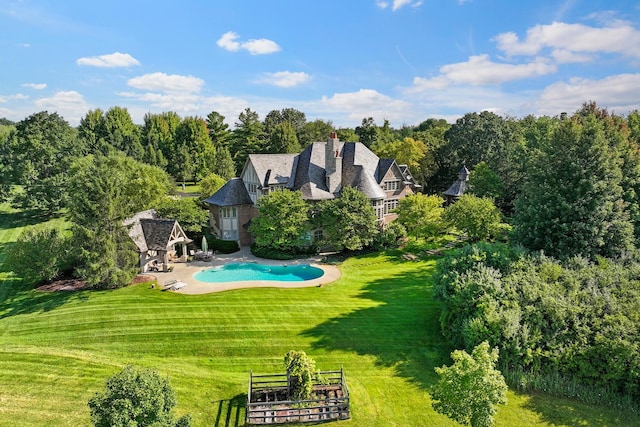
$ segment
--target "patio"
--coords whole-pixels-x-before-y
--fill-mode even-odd
[[[174,291],[178,293],[192,295],[246,288],[261,287],[295,288],[321,286],[333,282],[339,279],[341,275],[340,271],[337,267],[320,263],[320,257],[313,257],[288,261],[263,259],[254,256],[251,252],[249,247],[242,247],[239,251],[231,254],[218,254],[212,257],[211,261],[196,261],[172,264],[174,270],[155,274],[161,286],[172,281],[182,282],[188,284]],[[221,283],[208,283],[195,280],[193,275],[198,272],[213,267],[233,263],[240,263],[242,262],[250,262],[268,265],[285,265],[310,264],[323,270],[325,274],[320,278],[306,281],[296,282],[256,281],[244,281]]]

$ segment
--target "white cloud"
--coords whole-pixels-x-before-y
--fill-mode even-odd
[[[23,94],[19,93],[17,94],[4,96],[0,96],[0,103],[6,103],[12,101],[16,101],[25,100],[29,98],[29,97]]]
[[[598,28],[579,24],[569,24],[557,21],[547,25],[537,25],[528,29],[526,37],[522,40],[513,32],[502,33],[495,37],[498,49],[511,56],[518,55],[536,55],[546,48],[582,53],[613,53],[640,58],[640,31],[624,21],[614,21],[608,26]]]
[[[127,67],[140,65],[139,61],[130,55],[126,53],[115,52],[111,54],[89,57],[84,57],[80,58],[75,62],[79,65],[81,65],[108,68],[123,67]]]
[[[240,44],[235,40],[239,38],[239,36],[237,33],[230,31],[221,36],[217,41],[216,44],[220,47],[226,50],[234,52],[240,49]]]
[[[58,91],[53,96],[37,99],[34,103],[39,109],[43,109],[55,111],[72,124],[77,124],[90,108],[81,94],[75,91]]]
[[[422,5],[423,1],[421,0],[393,0],[391,6],[392,4],[392,10],[395,11],[405,6],[418,7]],[[385,0],[376,0],[376,5],[382,9],[386,9],[391,4]]]
[[[310,80],[310,75],[304,72],[298,72],[282,71],[280,72],[268,73],[264,73],[264,77],[256,81],[259,83],[265,83],[267,84],[285,88],[296,87]]]
[[[440,68],[440,75],[432,78],[415,77],[413,83],[413,87],[408,91],[421,91],[439,89],[443,89],[451,85],[495,85],[510,81],[545,75],[556,72],[558,67],[543,58],[538,58],[533,62],[522,64],[497,63],[490,60],[488,54],[470,56],[468,61],[464,62],[445,65]]]
[[[593,100],[602,106],[621,114],[640,107],[640,73],[635,74],[622,74],[614,75],[598,80],[579,78],[572,78],[568,83],[558,82],[546,87],[538,98],[537,114],[556,115],[562,112],[571,112],[578,109],[583,102]]]
[[[271,54],[280,51],[281,47],[275,42],[271,40],[262,38],[260,39],[253,39],[243,42],[238,42],[239,35],[235,32],[229,31],[221,36],[216,43],[219,47],[232,52],[235,52],[241,49],[247,50],[252,55]]]
[[[21,85],[21,86],[30,88],[36,90],[41,90],[46,88],[48,84],[44,83],[25,83]]]
[[[321,100],[321,105],[333,113],[337,113],[347,117],[352,120],[360,121],[364,117],[373,117],[379,120],[385,119],[402,122],[407,119],[408,115],[412,112],[411,104],[402,100],[398,100],[382,94],[372,89],[360,89],[359,91],[347,93],[336,93],[330,98],[323,96]]]
[[[191,76],[173,75],[168,75],[164,73],[156,72],[157,73],[147,74],[129,79],[127,85],[141,90],[156,91],[167,93],[195,93],[199,92],[204,84],[203,80],[199,78]]]
[[[556,62],[560,64],[571,63],[582,63],[591,62],[595,60],[595,56],[591,54],[586,54],[573,52],[569,50],[563,49],[554,49],[551,53],[551,55]]]
[[[280,46],[276,43],[270,40],[266,39],[253,39],[246,42],[241,45],[244,49],[248,50],[251,55],[271,54],[277,52],[281,50]]]
[[[151,93],[121,92],[117,94],[139,104],[128,103],[127,107],[134,121],[141,123],[146,113],[150,112],[157,112],[174,111],[183,116],[191,115],[204,117],[212,111],[216,111],[225,116],[228,122],[233,123],[232,120],[237,117],[239,112],[250,106],[249,103],[243,99],[226,96],[216,96],[206,97],[193,93],[169,93],[165,94]]]

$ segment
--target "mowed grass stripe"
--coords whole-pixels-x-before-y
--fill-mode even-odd
[[[248,289],[191,297],[157,290],[143,284],[116,290],[53,294],[18,290],[24,285],[5,271],[0,274],[0,426],[89,425],[87,398],[104,387],[104,380],[128,363],[154,368],[169,376],[178,396],[177,414],[192,413],[195,426],[243,425],[244,411],[240,403],[246,393],[249,370],[260,373],[283,372],[282,358],[289,349],[301,349],[313,356],[319,369],[345,368],[352,398],[352,421],[345,424],[361,426],[451,426],[455,424],[432,410],[427,389],[436,377],[432,367],[448,363],[449,348],[439,332],[439,305],[431,299],[434,262],[402,262],[399,253],[390,252],[352,258],[340,265],[343,275],[340,281],[318,288],[294,289]],[[596,408],[598,412],[570,400],[509,393],[514,398],[498,412],[497,425],[640,425],[635,413],[621,420],[619,414],[606,408]],[[7,227],[0,226],[1,243],[17,238],[23,226]]]

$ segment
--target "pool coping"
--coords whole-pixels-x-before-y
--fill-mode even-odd
[[[270,287],[283,288],[319,287],[337,280],[341,277],[341,272],[337,267],[320,263],[320,257],[313,257],[288,261],[262,259],[254,256],[248,247],[243,247],[237,253],[217,255],[209,262],[201,261],[196,261],[185,263],[173,263],[174,268],[172,272],[155,273],[160,285],[172,280],[181,281],[188,284],[174,292],[187,295],[196,295],[237,289]],[[294,265],[307,264],[322,269],[324,273],[320,278],[305,281],[295,282],[261,280],[257,281],[243,281],[219,283],[202,282],[192,277],[196,273],[217,266],[239,262],[256,263],[266,265]]]

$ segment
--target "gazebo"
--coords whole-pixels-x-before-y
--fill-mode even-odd
[[[465,193],[468,187],[469,171],[464,164],[458,173],[458,178],[443,194],[446,198],[446,204],[448,205],[453,203]]]
[[[140,261],[140,271],[144,273],[152,269],[168,271],[170,260],[181,261],[186,261],[188,253],[187,245],[193,241],[187,237],[177,220],[173,219],[161,219],[157,217],[157,213],[153,210],[149,210],[138,213],[124,222],[124,225],[129,226],[130,230],[129,234],[138,248]],[[177,257],[176,245],[181,245],[181,257]]]

